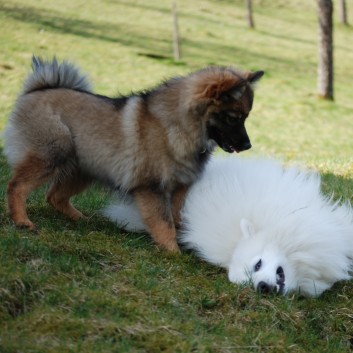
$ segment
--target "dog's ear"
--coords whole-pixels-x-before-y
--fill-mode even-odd
[[[243,218],[240,222],[240,226],[242,233],[242,234],[245,239],[249,239],[251,237],[255,234],[255,230],[252,224],[248,220]]]
[[[250,84],[251,85],[255,85],[261,78],[264,74],[264,71],[260,70],[255,72],[250,72],[247,76],[247,80]]]
[[[231,90],[232,91],[233,91],[233,87],[237,84],[237,78],[232,75],[227,75],[229,76],[221,77],[216,77],[211,80],[205,85],[204,86],[202,90],[201,96],[208,99],[213,99],[220,100],[223,95],[227,93],[229,94]]]

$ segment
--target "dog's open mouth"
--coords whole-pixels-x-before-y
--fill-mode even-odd
[[[226,132],[216,126],[212,125],[207,128],[208,130],[209,138],[214,140],[225,152],[230,153],[236,152],[237,153],[247,150],[251,148],[251,144],[247,136],[246,132],[235,132],[232,130],[229,131],[230,127]]]
[[[280,265],[277,269],[276,274],[276,281],[277,293],[282,294],[284,293],[285,283],[285,276],[283,268]]]
[[[238,153],[247,150],[251,148],[251,144],[250,141],[246,141],[238,142],[236,143],[236,147],[234,144],[227,141],[223,138],[220,147],[226,152],[231,153],[235,152]]]
[[[224,151],[228,153],[232,153],[234,152],[238,153],[241,151],[237,149],[233,146],[226,142],[223,142],[221,147]]]

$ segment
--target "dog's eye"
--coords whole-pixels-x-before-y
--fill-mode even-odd
[[[259,270],[261,267],[262,263],[261,259],[255,264],[254,269],[255,272],[259,271]]]

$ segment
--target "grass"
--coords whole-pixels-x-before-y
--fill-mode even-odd
[[[275,296],[261,297],[250,288],[229,284],[224,271],[204,263],[191,254],[169,255],[156,249],[147,235],[130,234],[120,231],[97,213],[109,197],[108,191],[97,186],[76,198],[74,202],[89,217],[88,221],[71,222],[48,207],[43,198],[44,189],[36,192],[29,201],[30,218],[40,227],[37,234],[14,229],[6,214],[4,198],[10,171],[2,156],[0,162],[0,353],[108,352],[350,352],[353,346],[353,282],[340,282],[318,299],[304,299],[294,295],[284,298]],[[150,87],[167,77],[186,73],[209,64],[233,65],[248,69],[262,69],[267,72],[257,90],[254,108],[247,127],[254,147],[247,155],[270,155],[281,159],[286,163],[298,163],[317,170],[322,174],[324,192],[346,200],[353,199],[353,115],[352,28],[335,24],[335,102],[317,100],[316,91],[317,26],[314,1],[254,0],[256,30],[247,29],[245,18],[245,5],[241,0],[178,1],[182,42],[182,61],[177,63],[172,59],[170,3],[160,1],[92,1],[0,0],[0,132],[4,127],[23,80],[28,71],[32,53],[71,59],[89,73],[98,93],[112,95]]]

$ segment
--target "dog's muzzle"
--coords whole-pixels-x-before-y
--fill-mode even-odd
[[[271,285],[263,281],[260,281],[257,286],[257,291],[261,293],[262,294],[268,294],[276,291],[276,287],[275,285]]]
[[[246,141],[248,142],[245,142],[240,146],[236,149],[236,152],[240,153],[239,152],[247,150],[251,148],[252,146],[250,142],[251,141]]]
[[[263,294],[275,293],[282,294],[284,293],[285,283],[285,276],[283,268],[279,266],[276,271],[276,285],[273,285],[263,281],[260,281],[256,287],[257,291]]]

